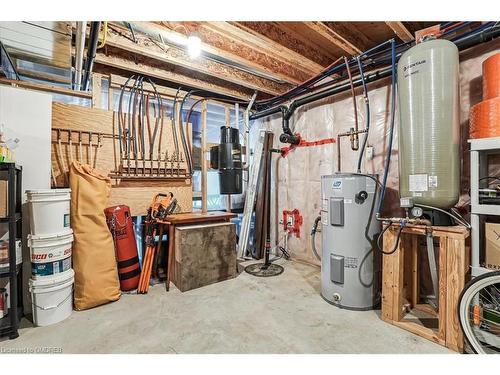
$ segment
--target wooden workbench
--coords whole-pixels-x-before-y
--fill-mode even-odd
[[[237,214],[219,211],[203,213],[200,211],[196,211],[191,213],[184,213],[168,216],[163,220],[158,220],[158,224],[161,226],[168,226],[168,251],[166,288],[167,292],[169,289],[172,273],[173,257],[174,253],[175,227],[183,225],[188,225],[205,223],[222,222],[227,222],[231,219],[237,217]]]

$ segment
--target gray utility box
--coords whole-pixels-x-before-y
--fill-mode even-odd
[[[339,307],[357,310],[368,310],[377,305],[380,300],[380,257],[374,248],[374,243],[376,236],[380,231],[380,225],[375,216],[378,191],[376,182],[369,177],[361,175],[345,173],[339,173],[329,176],[322,176],[321,180],[322,202],[322,235],[321,294],[325,300]]]

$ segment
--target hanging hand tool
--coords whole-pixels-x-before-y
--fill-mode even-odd
[[[181,176],[180,175],[180,162],[184,162],[183,158],[183,154],[181,152],[180,161],[178,158],[177,163],[177,177]]]
[[[72,149],[73,149],[72,140],[72,132],[73,131],[69,130],[69,156],[70,164],[74,163],[73,162]]]
[[[52,164],[52,160],[51,162],[51,174],[53,186],[51,187],[56,188],[57,186],[57,185],[54,169]]]
[[[82,133],[83,132],[79,131],[79,144],[78,142],[79,149],[80,163],[83,163],[83,159],[82,144]]]
[[[97,161],[98,153],[99,150],[102,145],[102,134],[100,133],[98,133],[98,140],[96,148],[95,155],[93,163],[93,167],[95,170]]]
[[[62,167],[61,173],[63,177],[64,182],[68,184],[69,186],[69,184],[66,173],[66,169],[63,152],[62,145],[62,143],[60,129],[58,129],[57,132],[57,137],[58,151],[61,163],[61,169]]]
[[[92,161],[93,145],[92,140],[93,136],[92,132],[89,132],[89,146],[87,154],[87,160],[89,165],[91,166],[93,165]]]

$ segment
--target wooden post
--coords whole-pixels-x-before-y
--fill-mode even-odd
[[[207,136],[206,131],[207,123],[207,102],[205,99],[202,103],[201,116],[201,176],[201,184],[202,206],[202,213],[206,213],[208,211],[207,192],[207,168],[206,151],[207,153],[206,144]]]

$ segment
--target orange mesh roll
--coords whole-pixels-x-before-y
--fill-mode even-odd
[[[470,113],[470,138],[500,137],[500,96],[492,99],[482,101],[471,108]]]
[[[500,97],[500,53],[498,53],[492,56],[491,56],[483,62],[483,100],[486,100],[494,98]]]

